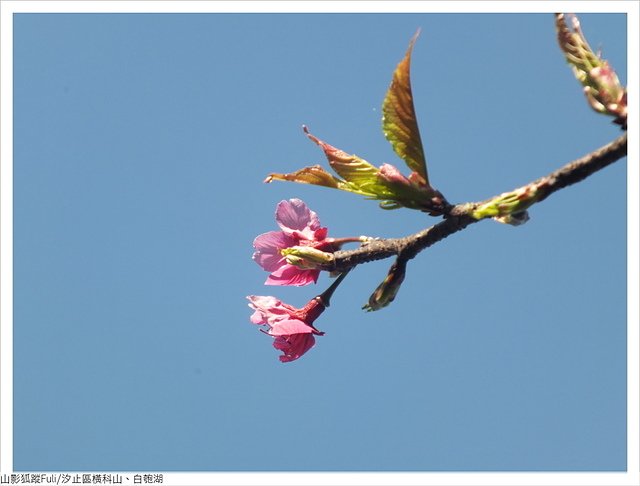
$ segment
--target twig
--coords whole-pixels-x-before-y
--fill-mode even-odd
[[[406,237],[374,240],[369,241],[357,249],[335,252],[333,262],[322,267],[323,270],[344,272],[359,264],[399,255],[404,260],[409,260],[425,249],[472,224],[482,220],[472,216],[473,211],[482,206],[489,204],[501,196],[496,196],[480,202],[458,204],[450,207],[444,221]],[[573,161],[551,173],[511,192],[527,194],[533,191],[533,200],[529,202],[529,206],[540,202],[556,191],[582,180],[627,155],[627,137],[626,133],[615,140],[583,157]]]

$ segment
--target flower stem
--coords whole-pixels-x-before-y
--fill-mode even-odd
[[[374,238],[372,238],[364,236],[361,236],[357,237],[352,237],[334,238],[332,243],[340,245],[347,243],[362,243],[370,240]]]
[[[341,273],[331,285],[324,292],[317,296],[325,307],[329,307],[331,298],[334,292],[340,284],[345,277],[346,277],[350,270],[348,270]]]

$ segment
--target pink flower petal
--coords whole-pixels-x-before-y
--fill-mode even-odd
[[[278,306],[282,303],[280,300],[272,296],[259,296],[252,295],[246,297],[251,302],[249,305],[255,308],[266,309],[270,309]]]
[[[247,305],[256,311],[250,316],[250,321],[255,324],[262,325],[272,325],[277,321],[289,319],[292,313],[298,309],[284,303],[272,296],[247,296],[247,299],[251,302]]]
[[[303,270],[293,265],[285,263],[271,273],[265,282],[265,285],[278,285],[282,286],[286,285],[297,286],[304,286],[316,282],[319,276],[320,270]]]
[[[268,332],[269,335],[276,336],[286,336],[296,334],[302,334],[313,333],[314,329],[302,321],[295,319],[289,319],[283,320],[274,323],[271,328]]]
[[[265,251],[282,248],[286,248],[297,245],[299,240],[281,231],[271,231],[258,235],[254,240],[253,245],[256,250]]]
[[[304,354],[315,345],[315,337],[311,334],[295,334],[290,336],[278,336],[274,341],[273,346],[284,353],[279,357],[281,362],[288,362],[296,360]]]
[[[271,272],[281,267],[285,262],[279,250],[284,248],[288,248],[297,244],[296,239],[280,231],[272,231],[259,235],[254,239],[253,246],[257,250],[253,255],[253,260],[257,263],[264,269]]]
[[[291,199],[288,201],[284,200],[279,203],[276,209],[276,222],[285,233],[302,237],[309,240],[313,240],[315,236],[314,232],[320,228],[320,223],[316,213],[310,210],[304,202],[299,199]]]
[[[316,241],[320,241],[326,239],[328,232],[328,228],[324,227],[323,227],[316,229],[313,233],[313,239]]]

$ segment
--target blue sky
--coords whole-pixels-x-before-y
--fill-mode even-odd
[[[309,353],[294,363],[280,364],[270,339],[250,324],[246,295],[273,295],[300,306],[330,285],[325,274],[316,286],[293,288],[263,287],[266,273],[251,260],[253,237],[275,228],[274,208],[281,199],[300,197],[316,212],[332,236],[402,237],[438,221],[411,210],[383,211],[374,202],[328,189],[284,183],[262,184],[265,175],[325,162],[322,152],[301,133],[304,122],[317,137],[377,164],[400,163],[380,132],[380,106],[392,74],[417,28],[423,29],[412,60],[414,97],[432,183],[452,202],[481,200],[533,180],[619,136],[619,129],[588,107],[557,46],[552,15],[304,14],[21,14],[14,17],[14,464],[15,470],[253,471],[257,470],[550,471],[626,470],[626,159],[532,207],[528,224],[516,228],[492,222],[477,224],[420,254],[410,265],[403,287],[393,306],[371,314],[360,309],[386,273],[390,260],[361,266],[349,275],[316,325],[326,333]],[[620,14],[580,15],[585,33],[626,82],[626,17]]]

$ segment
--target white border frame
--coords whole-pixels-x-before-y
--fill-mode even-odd
[[[640,45],[639,30],[640,3],[633,1],[600,1],[558,2],[524,1],[520,2],[434,1],[304,1],[34,1],[3,0],[0,4],[0,122],[0,320],[0,465],[3,474],[13,473],[13,198],[13,13],[87,12],[91,13],[114,12],[169,12],[206,13],[293,12],[308,13],[331,12],[522,12],[580,11],[585,13],[614,12],[627,14],[628,47]],[[164,473],[164,485],[248,484],[265,485],[322,485],[326,484],[407,485],[433,484],[458,485],[537,485],[542,484],[587,486],[638,485],[640,481],[639,396],[640,385],[639,334],[640,313],[638,304],[640,269],[639,258],[640,182],[638,139],[638,89],[640,85],[638,52],[628,51],[628,80],[630,111],[627,173],[628,215],[627,360],[627,472],[623,473],[397,473],[334,473],[330,472],[296,473],[229,473]],[[133,483],[133,473],[122,473],[124,485]]]

